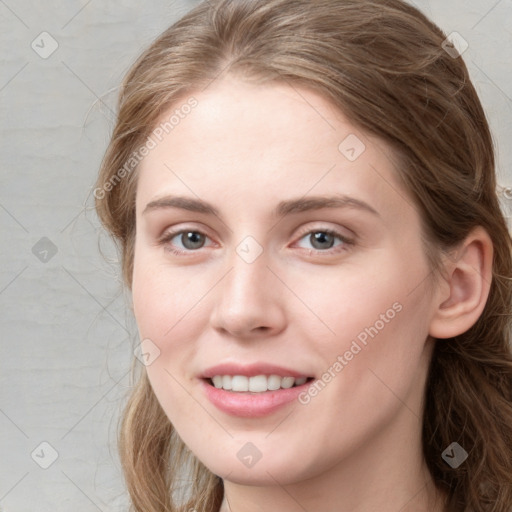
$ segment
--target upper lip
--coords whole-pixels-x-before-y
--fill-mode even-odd
[[[310,375],[302,373],[298,371],[272,364],[263,362],[247,364],[223,363],[207,368],[201,375],[202,378],[211,378],[218,375],[241,375],[249,377],[260,375],[277,375],[283,377],[287,377],[287,376],[296,378],[305,377],[310,377]]]

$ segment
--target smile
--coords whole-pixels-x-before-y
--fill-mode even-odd
[[[282,376],[271,374],[273,375],[257,375],[250,377],[239,375],[216,375],[211,378],[200,379],[205,396],[217,409],[228,415],[249,418],[263,417],[274,413],[288,405],[296,404],[299,394],[305,392],[315,378]],[[232,389],[224,389],[224,381],[226,386]],[[214,378],[217,384],[214,384]]]
[[[280,389],[288,389],[305,384],[308,378],[303,376],[297,378],[290,376],[283,377],[275,374],[267,375],[263,374],[249,377],[244,375],[216,375],[211,378],[210,382],[215,388],[235,392],[244,392],[261,393],[269,391],[276,391]]]

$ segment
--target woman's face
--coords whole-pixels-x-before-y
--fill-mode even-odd
[[[157,143],[141,163],[136,202],[136,238],[132,297],[150,382],[161,405],[183,441],[212,472],[236,483],[283,484],[308,480],[346,462],[379,457],[402,443],[419,444],[423,393],[432,344],[428,335],[433,308],[429,285],[431,274],[421,242],[419,215],[396,176],[389,148],[356,128],[318,94],[305,89],[278,84],[254,86],[229,77],[178,103],[161,119],[164,123],[175,113],[175,119],[152,137]],[[194,108],[183,108],[189,99]]]

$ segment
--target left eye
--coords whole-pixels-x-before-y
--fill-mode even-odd
[[[337,246],[350,243],[350,241],[341,235],[333,231],[327,230],[319,230],[310,232],[301,238],[300,241],[305,240],[310,243],[313,249],[322,251],[323,250],[327,250]],[[311,248],[303,245],[299,244],[300,247]],[[340,242],[337,244],[335,244],[337,238]]]

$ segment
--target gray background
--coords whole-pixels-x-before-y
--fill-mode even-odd
[[[133,0],[105,1],[51,0],[47,2],[0,0],[0,35],[2,54],[0,85],[1,134],[0,139],[0,217],[1,235],[0,300],[1,322],[0,391],[0,510],[10,512],[126,511],[126,501],[116,449],[116,431],[120,408],[129,390],[136,331],[121,284],[114,246],[101,230],[92,207],[92,186],[113,125],[116,88],[131,62],[150,41],[198,1],[154,1],[143,6]],[[448,33],[458,31],[470,45],[464,56],[491,122],[498,151],[499,181],[502,188],[512,187],[512,0],[415,0],[416,4]],[[511,217],[512,194],[502,192],[504,208]]]

